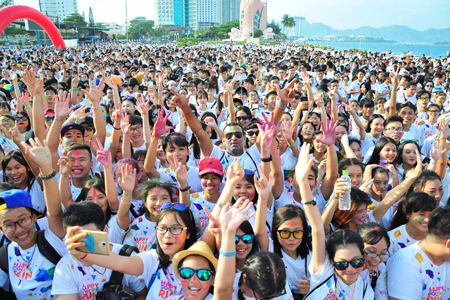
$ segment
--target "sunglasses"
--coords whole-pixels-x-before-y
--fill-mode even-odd
[[[246,92],[239,92],[241,91],[235,93],[238,95],[242,95],[240,94],[244,95],[248,95],[247,94]]]
[[[235,243],[238,244],[240,240],[244,241],[242,242],[246,244],[251,244],[253,241],[253,235],[251,234],[246,234],[244,235],[238,236],[237,234],[235,237]]]
[[[164,203],[161,205],[161,209],[167,209],[173,207],[178,211],[184,211],[187,207],[186,205],[179,203]]]
[[[155,118],[158,117],[159,114],[158,113],[154,114],[156,113],[152,113],[151,116],[151,118]]]
[[[212,272],[211,270],[202,269],[196,270],[189,268],[179,268],[180,278],[186,280],[190,279],[196,274],[198,279],[202,281],[207,281],[211,278]]]
[[[56,118],[54,117],[45,117],[45,121],[48,122],[52,121]]]
[[[292,234],[294,238],[297,239],[301,239],[303,236],[303,230],[290,231],[286,230],[279,230],[277,231],[282,239],[289,239]]]
[[[364,258],[360,258],[350,261],[333,262],[333,266],[334,265],[336,270],[346,270],[348,267],[350,263],[352,267],[357,269],[363,267],[364,263],[365,263]]]
[[[302,98],[299,96],[295,96],[294,99],[299,100]]]
[[[235,118],[239,121],[247,121],[248,120],[248,116],[240,116]]]
[[[247,131],[247,135],[250,137],[252,137],[254,135],[256,135],[256,137],[259,133],[259,131]]]
[[[231,139],[233,135],[237,138],[239,139],[242,138],[243,134],[242,132],[233,132],[225,134],[226,139],[229,140]]]
[[[167,102],[172,100],[173,99],[169,97],[165,99]]]
[[[18,121],[22,121],[20,120],[25,121],[27,120],[27,117],[23,116],[21,117],[16,117],[17,122]]]

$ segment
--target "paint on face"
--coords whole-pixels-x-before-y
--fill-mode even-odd
[[[357,220],[360,220],[365,218],[366,217],[361,214],[356,214],[354,218]]]
[[[176,235],[175,238],[175,243],[176,245],[180,245],[182,242],[180,236],[181,235]]]
[[[413,221],[420,223],[422,221],[422,217],[415,217],[417,218],[413,218]]]
[[[93,190],[93,196],[96,197],[97,193],[95,187]]]

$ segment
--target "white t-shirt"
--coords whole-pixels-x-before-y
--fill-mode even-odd
[[[156,251],[157,250],[153,249],[147,252],[139,253],[138,255],[142,260],[144,265],[144,269],[143,273],[140,277],[145,280],[145,285],[148,287],[153,274],[156,272],[158,272],[152,285],[149,290],[146,298],[147,300],[160,299],[164,299],[172,295],[179,295],[183,293],[180,280],[176,277],[174,273],[172,264],[166,269],[159,268],[159,259]]]
[[[190,208],[194,215],[198,216],[198,220],[200,228],[197,229],[198,235],[199,236],[201,236],[209,222],[209,218],[208,217],[202,208],[206,207],[210,213],[212,212],[215,207],[216,203],[212,203],[208,201],[204,198],[204,194],[203,192],[199,192],[199,193],[192,194],[190,195],[191,199],[191,203]]]
[[[276,210],[285,205],[290,204],[294,205],[299,206],[304,210],[303,204],[296,201],[294,197],[292,192],[290,192],[286,189],[284,189],[283,192],[277,200],[276,198],[274,202],[275,208]],[[317,204],[317,206],[321,214],[322,214],[325,208],[327,201],[324,197],[321,191],[321,186],[318,187],[318,188],[313,191],[313,197]]]
[[[413,140],[419,142],[420,140],[420,136],[421,132],[418,127],[417,127],[414,125],[412,125],[409,131],[404,131],[404,134],[402,138],[403,141],[408,140]]]
[[[83,265],[78,259],[67,253],[60,261],[56,267],[53,284],[52,295],[59,295],[78,294],[78,299],[89,300],[95,300],[97,293],[102,291],[105,283],[109,281],[112,273],[112,270],[95,265],[89,267]],[[123,278],[122,283],[127,286],[138,292],[145,288],[144,282],[137,277],[125,274]],[[121,245],[114,244],[111,251],[118,254],[123,246]],[[134,252],[132,256],[137,255]]]
[[[296,285],[299,284],[299,280],[302,279],[305,274],[308,281],[310,278],[310,274],[308,271],[308,267],[310,263],[312,256],[312,252],[309,253],[304,260],[301,256],[298,256],[297,259],[294,259],[289,256],[285,254],[285,252],[281,248],[282,259],[285,265],[286,269],[286,274],[288,283],[292,293],[299,293]],[[272,238],[269,238],[269,246],[268,251],[274,253],[274,247]]]
[[[296,165],[298,161],[298,157],[295,157],[292,153],[290,147],[287,147],[286,151],[280,156],[281,165],[284,176],[285,188],[286,188],[290,191],[293,191],[293,187],[291,183],[289,182],[289,178],[291,173],[290,171],[292,167]]]
[[[187,171],[188,179],[188,186],[190,186],[190,190],[192,190],[196,192],[199,192],[203,190],[201,186],[198,168],[193,167],[189,167],[189,170]],[[160,180],[178,185],[178,182],[171,168],[168,168],[164,169],[159,169],[157,170],[160,175]]]
[[[235,157],[245,169],[245,170],[249,170],[253,172],[259,176],[259,171],[258,166],[261,162],[261,155],[256,145],[256,144],[245,151],[242,155],[238,156],[233,156],[227,152],[214,145],[213,149],[209,157],[214,157],[220,160],[223,166],[224,174],[224,182],[226,179],[226,174],[229,167],[233,162]],[[200,182],[200,181],[197,176],[197,181]],[[202,159],[204,156],[202,153]]]
[[[360,88],[362,84],[363,83],[358,81],[354,81],[350,84],[350,88],[352,91],[356,91],[360,90]],[[351,99],[353,100],[357,100],[360,94],[360,92],[358,93],[351,94]]]
[[[29,192],[30,196],[31,196],[33,208],[42,213],[44,213],[46,207],[45,198],[43,192],[39,183],[35,180],[34,181]],[[28,191],[28,187],[23,190]]]
[[[112,215],[106,226],[108,227],[108,234],[109,242],[115,244],[122,244],[125,236],[129,229],[125,230],[124,230],[120,228],[117,222],[117,215]]]
[[[427,121],[426,123],[421,125],[418,127],[419,129],[420,134],[419,143],[420,146],[423,146],[426,139],[440,132],[439,131],[437,128],[437,124],[433,125],[431,124]],[[423,152],[424,155],[428,155],[428,153]]]
[[[309,270],[311,274],[310,290],[314,290],[317,286],[326,281],[304,300],[321,300],[326,299],[345,300],[353,298],[353,299],[372,300],[374,299],[374,292],[370,285],[360,276],[358,277],[356,282],[350,285],[345,284],[335,273],[335,270],[327,254],[323,266],[318,271],[314,273],[314,261],[310,261]]]
[[[388,260],[387,266],[388,274],[388,288],[389,296],[399,299],[418,300],[444,299],[446,300],[450,298],[450,261],[446,261],[440,266],[435,265],[422,250],[419,243],[415,243],[409,247],[401,250]]]
[[[241,274],[241,272],[237,272],[235,276],[235,280],[233,285],[233,289],[234,291],[232,295],[232,300],[239,300],[238,293],[239,295],[239,281]],[[273,300],[292,300],[294,299],[291,291],[287,282],[286,283],[285,288],[286,294],[272,299]],[[243,295],[244,299],[247,300],[254,300],[257,298],[251,297],[247,297],[244,293]]]
[[[380,263],[378,267],[378,276],[374,292],[375,294],[375,300],[388,300],[387,283],[387,271],[386,266],[384,263]],[[372,272],[367,269],[365,269],[365,270],[361,272],[360,277],[364,280],[370,285],[371,285],[371,273]]]
[[[13,292],[18,299],[50,299],[52,287],[55,265],[46,259],[39,251],[37,244],[23,251],[17,243],[11,242],[8,247],[9,271],[9,276],[0,269],[0,286],[8,291],[9,280],[11,281],[11,285]],[[67,249],[64,242],[49,229],[45,229],[45,239],[49,242],[59,255],[63,256],[67,254]]]
[[[390,236],[391,245],[390,245],[388,253],[389,253],[389,257],[392,257],[397,251],[417,242],[419,242],[418,241],[410,237],[406,230],[406,224],[405,224],[388,232],[389,238]]]
[[[156,222],[149,221],[145,216],[140,216],[139,218],[135,219],[133,223],[131,224],[130,229],[124,240],[124,244],[126,244],[137,247],[140,252],[144,252],[149,251],[156,240]]]

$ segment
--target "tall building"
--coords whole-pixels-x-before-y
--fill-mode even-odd
[[[221,0],[220,3],[221,3],[220,14],[221,18],[220,23],[222,24],[226,23],[230,21],[239,21],[239,14],[240,4],[241,0]]]
[[[197,0],[155,0],[155,25],[157,26],[174,25],[182,27],[196,27],[197,11]]]
[[[219,26],[221,21],[221,16],[220,12],[222,0],[197,0],[197,15],[198,29],[207,29],[213,26]]]
[[[292,29],[290,35],[291,37],[298,38],[302,37],[304,34],[304,32],[302,32],[303,23],[305,20],[305,18],[303,17],[293,17],[294,21],[295,21],[295,25]]]
[[[74,13],[78,13],[78,9],[77,0],[39,0],[40,11],[47,15],[54,15],[58,16],[60,21],[64,20],[65,18]]]

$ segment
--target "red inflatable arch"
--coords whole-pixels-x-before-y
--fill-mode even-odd
[[[55,48],[65,48],[65,44],[61,35],[56,27],[52,21],[45,15],[39,11],[33,8],[26,6],[16,5],[8,6],[0,10],[0,33],[12,22],[19,19],[27,19],[33,21],[42,27],[49,36]]]

